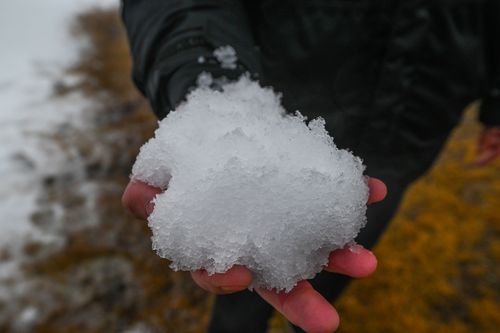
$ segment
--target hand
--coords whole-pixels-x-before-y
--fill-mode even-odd
[[[480,136],[475,164],[479,166],[483,166],[488,164],[498,157],[500,156],[500,127],[488,127],[483,130]]]
[[[339,324],[339,318],[336,311],[327,300],[322,297],[311,285],[308,281],[302,281],[288,293],[262,289],[256,289],[257,293],[290,321],[310,333],[323,333],[335,331]],[[328,264],[324,270],[343,274],[357,278],[366,277],[375,271],[378,261],[372,252],[357,245],[355,246],[334,251],[330,255]],[[234,266],[225,273],[210,275],[205,270],[198,270],[190,273],[193,279],[202,289],[218,294],[228,294],[246,289],[251,284],[252,278],[251,272],[243,266]],[[123,205],[134,215],[138,218],[145,220],[153,210],[152,199],[162,191],[141,182],[133,181],[128,184],[122,199]],[[387,191],[384,183],[377,179],[371,177],[368,182],[370,190],[369,204],[382,200],[385,196]]]

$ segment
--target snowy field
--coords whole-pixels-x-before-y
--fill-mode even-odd
[[[0,278],[10,276],[15,270],[19,250],[26,239],[56,241],[53,236],[45,234],[36,228],[31,222],[42,180],[49,176],[74,167],[79,161],[70,160],[50,138],[56,130],[60,130],[67,124],[74,126],[85,127],[83,111],[91,104],[79,95],[73,94],[63,99],[51,98],[54,81],[63,73],[64,69],[75,61],[82,46],[72,40],[70,29],[72,21],[77,14],[93,6],[105,7],[118,6],[118,0],[82,0],[78,1],[56,0],[37,1],[33,0],[0,1],[0,41],[2,48],[0,55],[0,99],[1,103],[0,120],[0,172],[3,176],[3,181],[0,187],[0,213],[2,217],[0,232],[0,245],[5,258],[0,261]],[[71,81],[78,78],[67,77],[63,80]]]

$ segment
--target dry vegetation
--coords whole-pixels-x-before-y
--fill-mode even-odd
[[[173,274],[168,267],[168,262],[159,258],[151,249],[150,233],[145,223],[136,220],[125,212],[119,199],[127,182],[131,166],[143,142],[152,135],[156,121],[146,102],[134,89],[130,79],[130,61],[124,32],[117,14],[110,11],[94,10],[79,17],[73,30],[75,37],[88,39],[88,47],[84,49],[79,63],[69,69],[70,73],[79,75],[82,79],[79,83],[69,86],[62,81],[55,84],[55,96],[62,97],[75,91],[82,92],[97,103],[87,116],[94,125],[85,131],[71,128],[55,133],[53,137],[73,158],[84,161],[83,177],[72,174],[60,175],[45,180],[46,191],[40,200],[41,208],[34,216],[34,222],[40,226],[49,226],[54,224],[50,206],[55,203],[64,208],[62,232],[67,240],[60,250],[40,254],[40,244],[27,244],[25,251],[35,259],[24,267],[38,289],[20,302],[41,309],[40,317],[35,326],[22,330],[28,332],[120,332],[130,328],[140,328],[148,332],[181,332],[200,332],[208,320],[210,297],[191,282],[186,273]],[[84,197],[77,190],[87,183],[94,184],[96,198]],[[79,220],[97,219],[97,223],[75,228]],[[7,330],[20,331],[11,324],[0,324],[0,331]],[[94,202],[94,210],[85,209],[90,201]]]
[[[70,71],[83,75],[84,81],[71,88],[58,83],[57,91],[62,94],[77,89],[83,90],[102,105],[93,114],[96,130],[88,136],[81,134],[69,144],[77,145],[80,153],[87,161],[87,178],[98,184],[98,224],[80,230],[68,231],[68,241],[63,249],[28,266],[29,273],[47,283],[41,294],[48,294],[38,302],[51,298],[53,306],[47,306],[43,318],[33,330],[40,332],[118,332],[139,322],[153,332],[201,332],[208,319],[210,296],[195,287],[186,274],[169,272],[166,261],[157,258],[150,249],[149,232],[145,226],[124,213],[120,205],[120,196],[138,147],[151,135],[156,123],[143,99],[136,93],[130,82],[130,61],[123,31],[116,12],[93,11],[80,17],[75,31],[76,35],[88,38],[90,42],[79,63]],[[375,277],[354,284],[337,305],[343,319],[341,332],[496,332],[500,324],[500,207],[500,163],[482,169],[472,167],[475,141],[479,128],[472,109],[455,133],[434,169],[410,189],[397,217],[376,250],[381,263]],[[59,201],[70,211],[80,204],[77,198],[71,199],[71,187],[79,184],[47,179],[47,201]],[[282,332],[282,319],[275,316],[271,331],[275,333]],[[87,295],[83,299],[74,297],[75,292]],[[68,221],[85,217],[72,215]],[[37,252],[36,245],[26,250]]]

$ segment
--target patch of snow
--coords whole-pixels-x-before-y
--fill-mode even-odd
[[[69,168],[73,168],[78,161],[69,161],[59,145],[50,137],[69,124],[75,127],[85,127],[83,113],[92,103],[76,93],[63,99],[51,98],[55,78],[62,74],[65,68],[76,61],[81,47],[70,34],[70,25],[75,19],[76,15],[92,7],[109,7],[118,5],[118,0],[81,0],[77,1],[57,0],[34,1],[30,0],[0,1],[0,43],[3,47],[0,53],[0,99],[1,103],[0,118],[0,174],[4,175],[0,190],[0,211],[2,218],[0,229],[0,250],[7,248],[10,256],[0,262],[0,279],[16,276],[17,263],[24,241],[34,239],[45,242],[57,241],[35,227],[31,221],[31,216],[36,208],[42,179],[47,176],[63,172]],[[65,81],[74,81],[79,78],[66,76]],[[3,291],[0,286],[0,296]]]
[[[33,306],[29,306],[22,310],[21,312],[18,316],[14,321],[13,328],[14,326],[14,331],[31,331],[32,328],[36,322],[39,316],[39,309]]]
[[[153,332],[146,324],[142,323],[138,323],[122,332],[123,333],[151,333]]]

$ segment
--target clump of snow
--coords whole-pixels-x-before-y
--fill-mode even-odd
[[[253,287],[260,287],[290,290],[299,280],[311,278],[327,263],[329,253],[352,242],[364,224],[368,189],[361,160],[345,150],[337,149],[324,127],[324,119],[318,118],[306,123],[306,119],[298,113],[289,116],[281,105],[280,96],[243,76],[238,82],[227,84],[219,92],[203,87],[194,90],[183,104],[161,121],[154,137],[142,147],[132,171],[132,178],[166,190],[155,198],[155,208],[149,218],[149,225],[153,232],[153,247],[160,256],[171,260],[171,267],[176,270],[206,269],[209,273],[224,272],[236,264],[244,265],[253,272]]]
[[[235,69],[237,66],[237,60],[238,60],[235,49],[231,46],[227,45],[228,46],[222,46],[218,48],[213,51],[213,54],[217,60],[218,60],[221,65],[222,68],[231,69]]]
[[[203,71],[198,76],[196,82],[196,87],[203,88],[210,88],[210,89],[222,91],[222,87],[230,82],[225,76],[217,77],[214,78],[211,73],[210,73]]]
[[[214,80],[211,74],[203,71],[203,72],[198,75],[197,80],[197,86],[200,87],[208,88],[213,84],[213,80]]]

